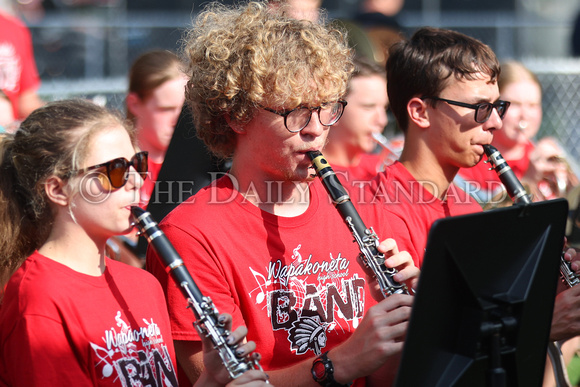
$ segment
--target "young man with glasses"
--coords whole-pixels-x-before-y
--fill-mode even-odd
[[[189,61],[186,101],[191,107],[199,136],[216,155],[232,159],[231,171],[180,205],[161,222],[160,226],[173,243],[202,292],[211,298],[218,310],[231,313],[235,326],[247,325],[249,340],[255,341],[262,358],[260,362],[275,386],[322,386],[363,385],[367,376],[395,370],[410,313],[413,296],[398,294],[377,302],[372,299],[369,285],[374,287],[357,261],[358,247],[311,166],[307,152],[322,149],[331,126],[339,120],[346,105],[342,99],[352,68],[351,53],[343,34],[323,24],[301,21],[272,12],[265,1],[229,7],[214,2],[201,12],[187,37],[185,51]],[[191,312],[184,308],[181,292],[168,277],[154,252],[149,250],[146,267],[158,277],[167,294],[178,361],[192,383],[202,369],[200,338],[191,323]],[[419,272],[407,253],[399,253],[392,240],[381,243],[379,249],[387,255],[386,265],[399,269],[395,280],[414,286]],[[388,225],[379,223],[382,210],[369,208],[361,216],[381,235],[391,234]]]
[[[491,143],[494,131],[502,129],[502,122],[510,103],[499,99],[498,78],[500,74],[500,65],[493,51],[481,42],[458,32],[427,27],[418,30],[409,41],[397,43],[392,47],[387,63],[387,86],[390,104],[399,126],[405,134],[405,144],[399,161],[390,166],[373,181],[361,198],[361,203],[383,202],[386,219],[395,233],[389,236],[394,238],[399,248],[410,253],[417,267],[421,267],[429,231],[434,221],[440,218],[483,211],[477,201],[452,183],[460,168],[470,168],[481,162],[484,156],[483,145]],[[580,333],[580,289],[574,287],[559,294],[556,300],[550,339],[555,341],[570,338]],[[580,269],[575,252],[569,249],[566,255],[575,271]]]
[[[409,252],[417,266],[421,266],[428,233],[433,222],[438,218],[481,211],[480,205],[465,192],[452,184],[453,180],[459,169],[475,166],[484,156],[483,145],[491,142],[494,131],[502,128],[502,118],[509,106],[509,102],[499,100],[497,81],[500,71],[500,65],[494,53],[488,46],[477,40],[457,32],[427,27],[420,29],[407,41],[396,43],[391,49],[387,65],[387,87],[390,104],[399,126],[405,135],[404,147],[399,160],[377,176],[372,182],[362,201],[366,202],[381,201],[385,203],[388,221],[395,233],[393,237],[401,249]]]

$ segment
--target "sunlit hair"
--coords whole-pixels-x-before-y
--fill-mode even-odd
[[[79,190],[68,179],[70,172],[81,167],[86,156],[93,137],[102,130],[116,126],[121,126],[126,128],[135,145],[135,138],[133,130],[125,126],[122,118],[106,109],[84,100],[65,100],[50,103],[32,112],[22,123],[19,129],[13,134],[6,134],[0,144],[0,270],[4,273],[13,271],[29,255],[44,243],[50,232],[54,219],[53,209],[45,192],[44,185],[48,178],[55,176],[68,183],[65,189],[73,194]]]
[[[236,7],[228,7],[213,1],[198,16],[188,33],[183,46],[184,55],[189,62],[188,71],[189,80],[186,89],[186,100],[192,109],[199,136],[217,156],[230,157],[235,149],[236,135],[228,125],[227,120],[245,124],[253,118],[257,107],[264,106],[276,109],[294,108],[300,105],[316,106],[323,102],[336,101],[344,95],[348,79],[353,67],[349,48],[344,33],[323,24],[300,21],[275,13],[266,2],[254,2]]]
[[[150,97],[157,88],[165,83],[182,77],[184,68],[182,63],[177,55],[169,51],[161,50],[153,50],[145,53],[138,57],[133,63],[129,72],[129,93],[135,93],[142,102]],[[135,117],[131,111],[127,108],[127,118],[134,121]]]
[[[478,40],[461,33],[449,30],[428,27],[424,27],[416,31],[410,39],[395,43],[390,50],[386,66],[387,72],[387,88],[391,108],[397,120],[400,129],[406,132],[408,126],[407,105],[408,101],[415,97],[428,96],[439,96],[440,92],[448,85],[451,77],[457,80],[470,80],[481,79],[482,74],[489,76],[492,82],[496,82],[500,74],[500,65],[496,56],[490,47]],[[427,102],[435,105],[436,101],[432,100]]]
[[[541,83],[536,75],[524,65],[520,62],[513,60],[502,62],[501,67],[501,73],[498,80],[498,83],[500,94],[505,87],[510,84],[523,81],[530,81],[536,84],[539,88],[541,96],[542,87]]]
[[[354,66],[354,70],[351,76],[351,80],[360,77],[367,77],[378,76],[386,79],[386,71],[384,67],[380,65],[376,62],[366,57],[359,56],[354,58],[353,62]],[[350,93],[351,89],[351,82],[349,82],[347,87],[347,91],[345,97]]]

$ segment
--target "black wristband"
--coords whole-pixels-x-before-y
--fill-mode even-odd
[[[334,367],[330,359],[327,357],[328,351],[315,358],[311,370],[312,375],[314,380],[322,386],[325,387],[347,387],[352,385],[352,383],[345,384],[341,384],[335,381],[334,376]]]

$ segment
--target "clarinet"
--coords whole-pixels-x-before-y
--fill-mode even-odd
[[[527,193],[525,189],[511,168],[497,149],[491,145],[484,145],[484,151],[487,156],[490,163],[498,175],[512,201],[516,204],[527,204],[532,203],[531,197]],[[560,272],[562,280],[569,288],[580,283],[580,279],[578,277],[572,270],[569,262],[565,260],[563,253],[560,258]]]
[[[341,216],[353,235],[355,240],[359,246],[360,252],[360,256],[364,264],[372,270],[376,277],[382,293],[385,298],[393,294],[410,294],[406,285],[398,283],[392,277],[398,272],[396,269],[386,267],[384,254],[380,253],[377,248],[379,244],[379,239],[373,229],[366,227],[350,199],[349,195],[338,179],[330,165],[320,151],[312,151],[307,153],[312,162],[312,165]]]
[[[483,145],[484,151],[488,158],[488,160],[492,167],[496,172],[500,180],[505,187],[508,194],[514,203],[519,204],[528,204],[532,202],[530,197],[521,183],[515,175],[513,171],[501,154],[494,146],[488,144]]]
[[[235,346],[229,346],[225,340],[230,333],[218,320],[219,313],[210,298],[203,295],[185,266],[183,261],[167,237],[152,218],[150,213],[136,206],[132,206],[131,210],[135,223],[141,234],[145,235],[149,243],[161,258],[165,266],[165,270],[170,274],[181,290],[195,316],[194,325],[199,334],[210,338],[231,378],[235,379],[250,369],[262,369],[258,362],[249,358],[241,359],[235,355]]]
[[[485,153],[489,162],[498,175],[512,201],[517,205],[526,205],[532,203],[531,198],[511,168],[497,149],[491,145],[483,145]],[[565,386],[570,387],[566,369],[560,348],[560,343],[556,342],[549,342],[548,347],[548,354],[551,360],[557,387]],[[569,262],[565,260],[563,252],[560,257],[560,270],[561,280],[569,287],[577,285],[580,281],[577,275],[572,270]]]

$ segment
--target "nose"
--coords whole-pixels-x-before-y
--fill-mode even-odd
[[[137,171],[134,166],[131,165],[127,173],[127,182],[125,185],[129,191],[130,190],[134,188],[138,190],[144,185],[144,180],[141,176]]]
[[[387,113],[385,109],[379,107],[378,110],[377,117],[377,121],[382,129],[383,129],[387,126],[388,122],[388,118]]]
[[[322,125],[320,120],[319,113],[313,110],[311,118],[308,124],[300,133],[303,136],[310,136],[314,138],[319,137],[329,129],[329,126]]]
[[[498,130],[502,128],[503,124],[503,122],[496,108],[494,107],[490,116],[488,120],[483,124],[483,128],[486,130]]]

